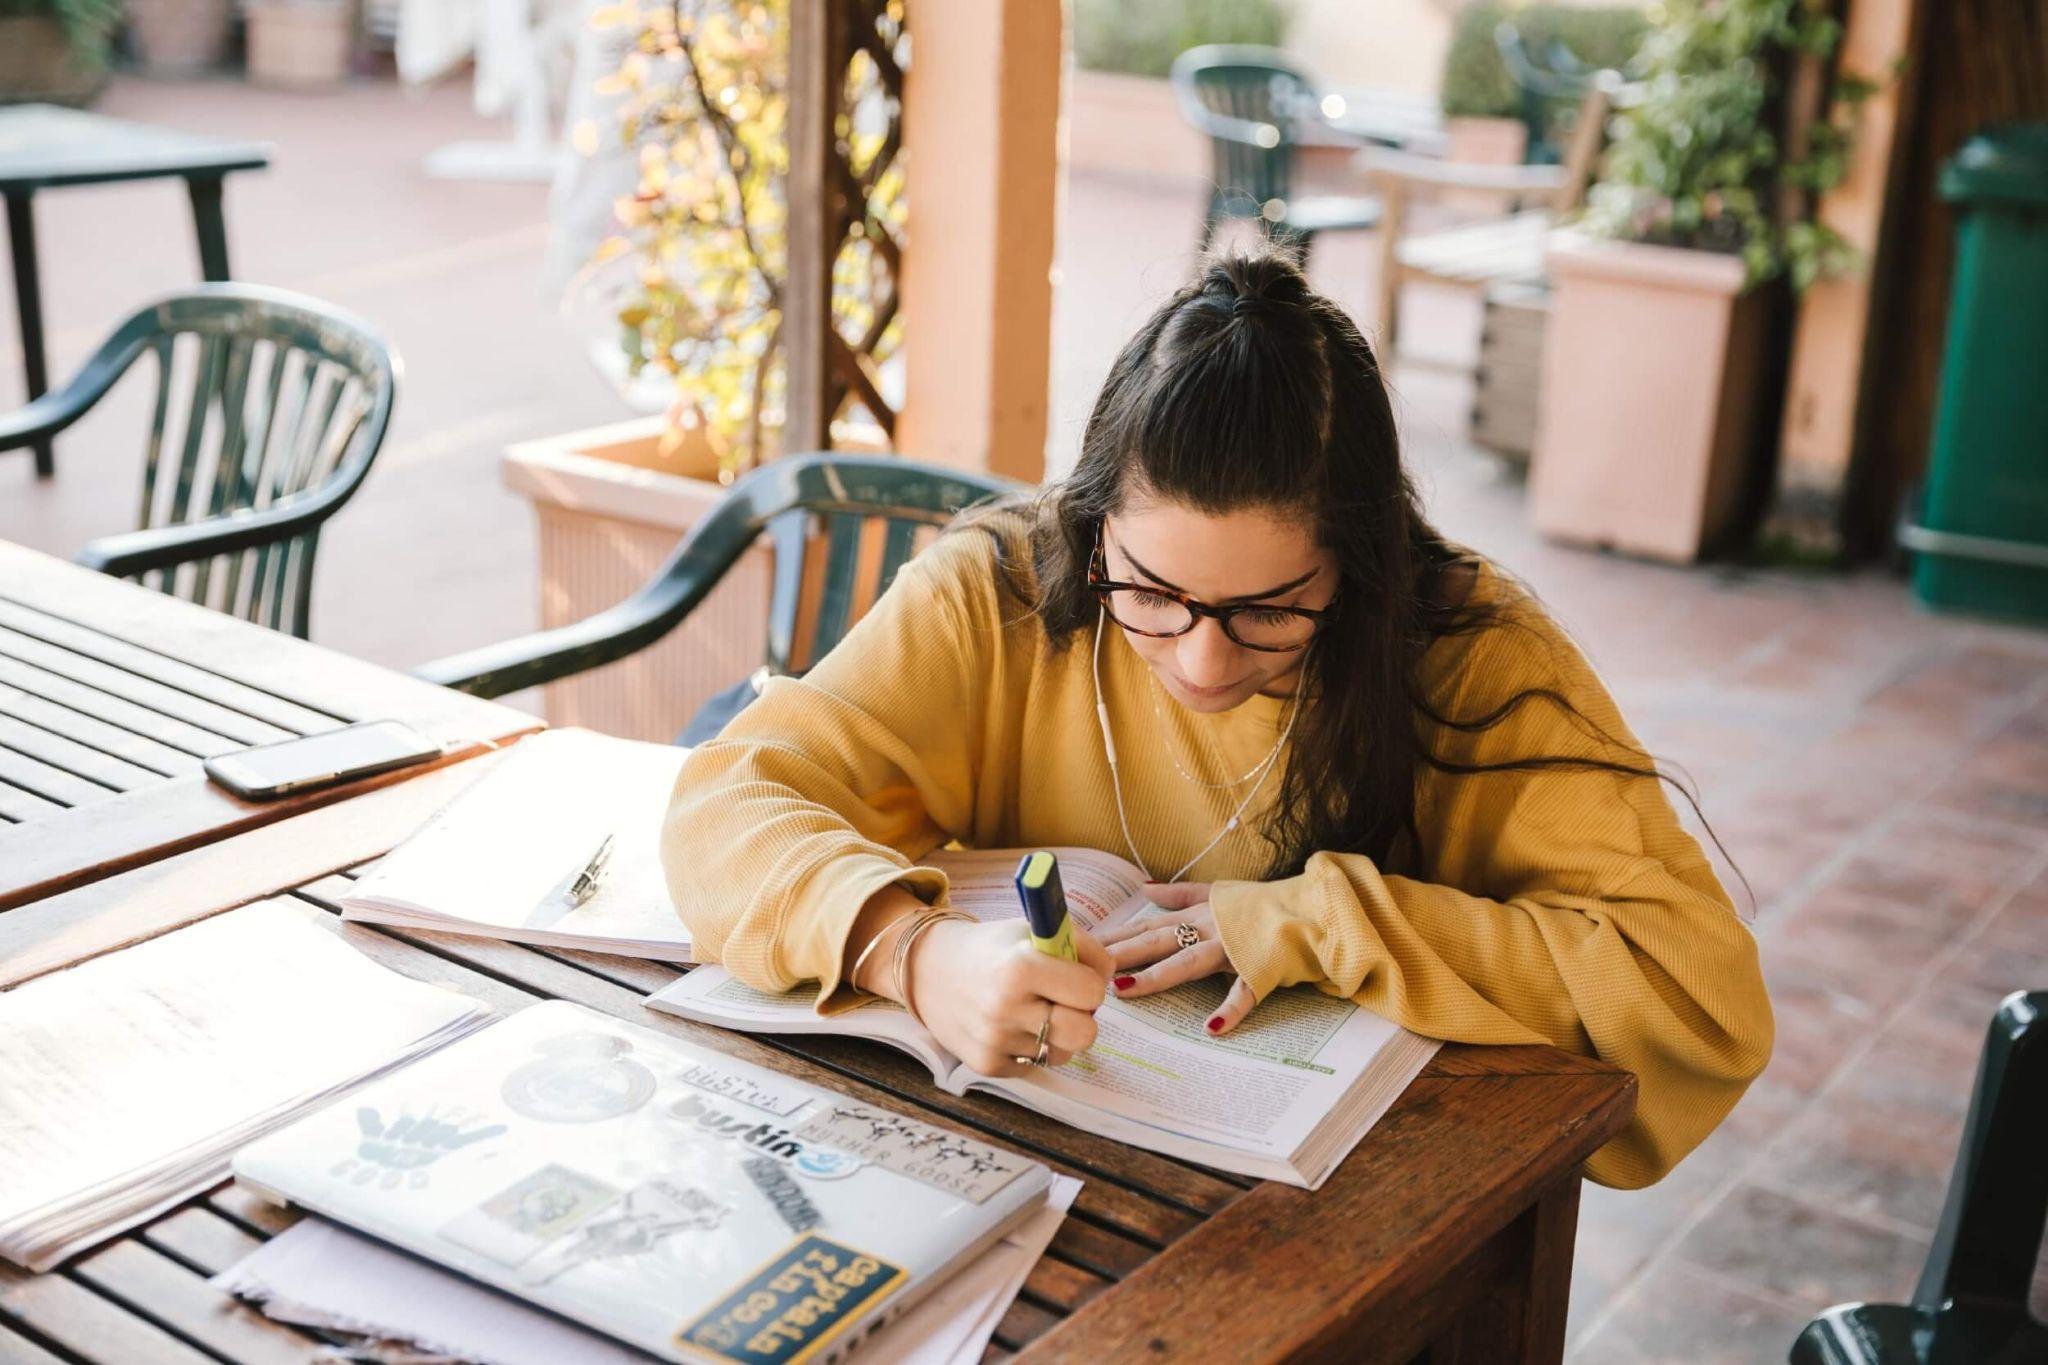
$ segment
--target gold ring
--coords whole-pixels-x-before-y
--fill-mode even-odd
[[[1175,926],[1175,941],[1181,949],[1188,949],[1196,947],[1200,942],[1200,933],[1192,924],[1182,923]]]
[[[1031,1060],[1032,1065],[1042,1067],[1046,1065],[1049,1055],[1049,1032],[1055,1006],[1049,1001],[1046,1017],[1037,1035],[1035,1056]]]

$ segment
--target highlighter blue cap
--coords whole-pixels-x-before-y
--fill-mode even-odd
[[[1043,850],[1028,854],[1020,862],[1014,881],[1033,937],[1050,939],[1057,934],[1067,915],[1067,905],[1056,856]]]

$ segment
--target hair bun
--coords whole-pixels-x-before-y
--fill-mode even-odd
[[[1202,273],[1199,292],[1228,303],[1231,317],[1265,316],[1308,303],[1312,292],[1296,258],[1282,247],[1268,243],[1257,248],[1211,257]]]

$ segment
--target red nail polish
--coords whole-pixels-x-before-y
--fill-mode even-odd
[[[1135,976],[1125,975],[1114,978],[1113,984],[1117,990],[1127,989],[1135,985]]]
[[[1207,1021],[1206,1026],[1211,1033],[1217,1033],[1221,1031],[1223,1027],[1223,1020],[1219,1017],[1212,1017]]]

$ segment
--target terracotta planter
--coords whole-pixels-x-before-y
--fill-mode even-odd
[[[225,59],[231,14],[228,0],[126,0],[125,11],[140,61],[151,75],[186,75],[219,65]]]
[[[666,420],[657,416],[511,446],[502,461],[505,484],[532,499],[538,520],[541,625],[547,628],[568,624],[617,603],[647,582],[688,530],[716,506],[723,494],[711,449],[697,441],[666,457],[658,451]],[[552,726],[578,725],[633,739],[671,742],[709,696],[750,675],[764,661],[772,556],[764,539],[679,628],[655,645],[616,663],[543,688],[543,712]]]
[[[1745,289],[1742,263],[1730,255],[1598,240],[1561,232],[1547,255],[1554,295],[1546,331],[1536,439],[1530,482],[1530,510],[1537,529],[1556,538],[1669,561],[1690,562],[1716,547],[1733,529],[1759,452],[1771,313],[1769,294]]]
[[[103,89],[109,76],[105,38],[97,42],[97,51],[82,51],[73,45],[61,21],[47,14],[0,16],[0,101],[54,102],[81,107],[90,103]]]
[[[247,69],[251,83],[276,88],[307,90],[335,88],[344,82],[349,72],[353,35],[353,10],[347,0],[253,0],[247,7]]]

